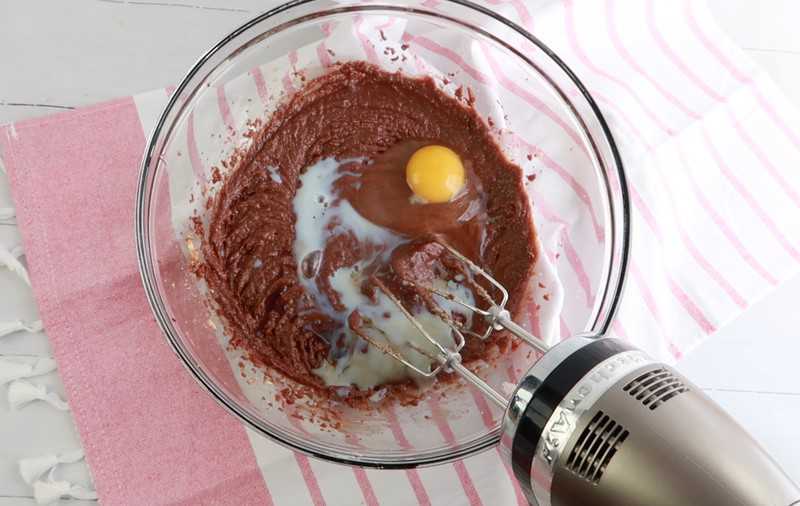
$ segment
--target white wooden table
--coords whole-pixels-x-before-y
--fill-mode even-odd
[[[152,89],[177,81],[198,55],[237,24],[276,2],[251,0],[72,0],[0,0],[0,123],[49,114],[57,111]],[[800,320],[800,276],[774,292],[685,358],[678,367],[726,408],[774,455],[796,482],[800,482]],[[800,18],[800,0],[708,0],[721,25],[755,60],[769,71],[786,94],[800,107],[800,37],[796,36],[796,20]],[[33,505],[31,489],[18,476],[17,461],[21,458],[74,449],[80,444],[69,413],[58,412],[45,405],[33,405],[16,412],[9,411],[4,387],[0,391],[0,506]],[[25,314],[35,318],[35,306],[28,288],[6,270],[0,268],[0,321]],[[0,355],[45,355],[50,352],[45,334],[19,334],[0,339]],[[83,462],[61,468],[55,477],[89,485],[89,476]],[[0,226],[0,244],[9,246],[20,243],[16,228]],[[56,373],[35,379],[63,395],[63,388]],[[6,179],[0,174],[0,208],[11,204]],[[70,501],[76,506],[91,502]]]

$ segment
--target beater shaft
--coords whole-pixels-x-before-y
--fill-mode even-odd
[[[420,368],[405,357],[400,349],[389,344],[388,338],[385,342],[377,340],[367,332],[357,331],[358,335],[377,348],[400,362],[413,371],[425,377],[435,376],[441,370],[455,372],[478,389],[499,406],[505,409],[508,404],[508,400],[472,371],[461,363],[460,349],[465,345],[464,333],[474,336],[478,339],[486,339],[495,330],[507,330],[540,352],[545,353],[549,348],[545,343],[512,320],[510,312],[504,308],[509,299],[508,292],[503,285],[481,268],[452,247],[439,241],[434,241],[462,263],[473,277],[470,281],[470,286],[480,299],[488,304],[488,308],[481,308],[478,304],[459,299],[452,294],[432,286],[423,285],[406,280],[410,284],[448,301],[453,302],[483,318],[487,325],[487,330],[479,334],[461,326],[440,307],[436,314],[448,324],[456,338],[452,350],[446,347],[433,337],[395,294],[379,279],[375,278],[373,282],[378,289],[385,294],[426,340],[431,343],[436,351],[434,356],[410,342],[406,346],[428,357],[433,361],[427,370]],[[489,294],[487,290],[473,279],[475,275],[481,277],[500,294],[500,302],[496,302]],[[385,332],[373,325],[374,329],[385,336]]]
[[[507,330],[517,337],[521,339],[534,348],[543,353],[544,353],[550,348],[546,343],[532,334],[512,320],[509,311],[494,306],[488,309],[490,313],[496,310],[496,314],[493,319],[492,325]]]
[[[455,361],[448,365],[457,373],[480,390],[483,393],[500,407],[504,409],[508,406],[508,400],[498,392],[496,391],[481,378],[458,361]]]

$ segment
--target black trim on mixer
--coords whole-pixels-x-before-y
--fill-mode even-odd
[[[610,338],[604,338],[580,348],[563,360],[544,380],[533,392],[533,396],[519,422],[512,444],[512,469],[530,503],[536,504],[533,494],[531,480],[531,470],[533,458],[540,438],[547,422],[556,408],[566,396],[569,391],[595,366],[610,357],[633,348],[621,341]],[[529,375],[520,385],[531,387],[538,381]]]

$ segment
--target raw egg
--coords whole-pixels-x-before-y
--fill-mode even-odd
[[[461,191],[465,183],[465,171],[461,160],[457,153],[447,147],[439,145],[430,145],[418,149],[409,159],[406,166],[406,181],[415,196],[425,203],[445,203],[450,201]]]

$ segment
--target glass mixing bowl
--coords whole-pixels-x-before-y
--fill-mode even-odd
[[[470,97],[479,113],[485,116],[507,156],[524,170],[543,253],[526,304],[527,312],[517,316],[519,322],[552,342],[573,332],[605,333],[620,297],[628,249],[628,203],[622,164],[605,120],[583,85],[552,51],[524,30],[483,7],[461,0],[419,3],[394,0],[356,3],[330,0],[302,0],[286,4],[254,18],[223,39],[199,60],[173,93],[150,138],[143,161],[137,196],[136,229],[139,264],[146,293],[160,327],[174,350],[200,384],[231,413],[263,435],[296,450],[335,462],[380,467],[408,467],[457,460],[493,446],[499,441],[502,412],[465,384],[432,389],[417,406],[395,406],[366,412],[305,401],[290,405],[280,402],[282,389],[293,387],[289,381],[251,365],[239,350],[231,349],[223,326],[206,300],[205,287],[191,272],[191,261],[200,254],[196,227],[204,224],[206,192],[213,193],[233,151],[249,142],[246,132],[255,120],[264,120],[284,98],[335,61],[370,60],[386,70],[433,76],[445,93]],[[538,358],[522,345],[510,354],[478,371],[496,390],[504,390]],[[333,408],[342,426],[334,428],[314,415]]]

